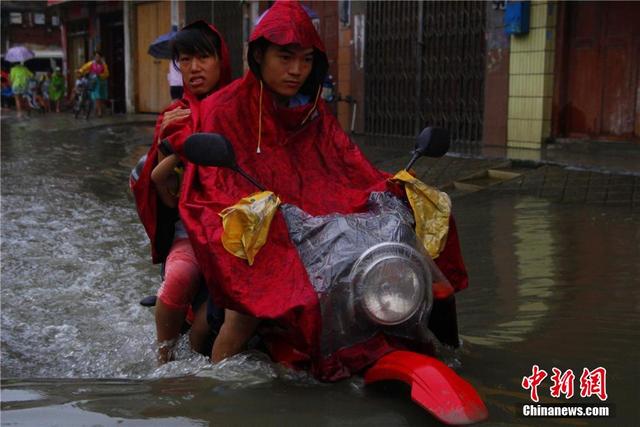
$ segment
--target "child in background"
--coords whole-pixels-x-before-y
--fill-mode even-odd
[[[41,95],[42,103],[46,112],[51,112],[51,106],[49,93],[49,89],[51,81],[51,71],[47,70],[46,74],[42,75],[40,79],[39,86],[39,90]]]
[[[59,67],[56,67],[53,72],[48,90],[49,97],[50,101],[54,103],[56,112],[60,112],[60,104],[63,97],[65,93],[66,87],[64,76],[62,74]]]

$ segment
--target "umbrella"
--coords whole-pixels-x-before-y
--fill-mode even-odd
[[[22,46],[15,46],[7,50],[6,54],[4,59],[9,62],[23,62],[36,56],[32,51]]]
[[[175,36],[177,32],[174,28],[173,30],[167,33],[161,35],[154,40],[149,46],[148,50],[148,54],[156,58],[161,59],[172,59],[171,50],[171,41]]]

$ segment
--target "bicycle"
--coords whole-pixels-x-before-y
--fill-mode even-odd
[[[76,84],[76,95],[73,108],[74,116],[77,119],[82,113],[86,119],[88,119],[93,108],[93,101],[90,94],[95,84],[95,76],[89,75],[88,77],[84,76],[79,79]]]

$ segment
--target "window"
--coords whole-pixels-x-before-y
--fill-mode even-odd
[[[34,23],[37,25],[44,25],[45,23],[45,14],[43,13],[34,13]]]
[[[10,15],[10,23],[13,24],[22,24],[22,13],[18,12],[11,12]]]
[[[59,16],[51,16],[51,25],[54,26],[58,26],[60,25],[60,21]]]

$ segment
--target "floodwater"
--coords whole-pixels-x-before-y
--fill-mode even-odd
[[[151,140],[150,126],[117,126],[71,131],[61,127],[30,131],[25,125],[2,125],[1,276],[1,376],[2,425],[22,426],[129,425],[200,425],[415,426],[438,425],[428,414],[410,402],[405,389],[397,387],[365,387],[360,377],[330,385],[317,383],[302,373],[292,372],[274,364],[259,353],[244,354],[214,366],[182,345],[177,361],[158,368],[155,362],[153,312],[138,305],[139,298],[155,292],[159,281],[158,267],[150,265],[147,239],[135,213],[127,182],[129,170]],[[559,204],[537,199],[481,192],[455,199],[454,208],[472,284],[458,296],[459,322],[463,343],[462,348],[445,360],[477,388],[491,412],[487,425],[632,425],[640,420],[640,215],[632,208]],[[574,404],[608,404],[614,416],[609,418],[523,418],[521,405],[531,403],[529,391],[522,388],[522,377],[532,375],[533,364],[551,373],[553,367],[576,374]],[[584,368],[590,369],[606,368],[606,403],[595,397],[580,397],[580,377]],[[564,404],[567,399],[551,397],[549,376],[538,389],[541,403]]]

